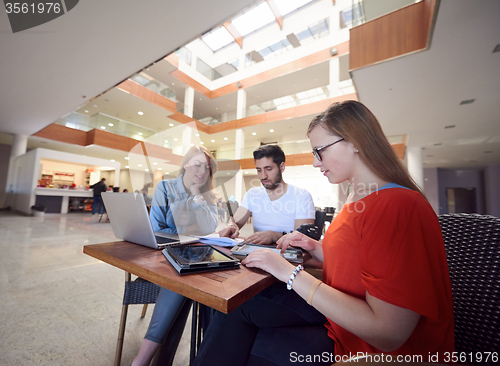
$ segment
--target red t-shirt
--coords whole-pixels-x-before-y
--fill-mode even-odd
[[[366,293],[388,303],[411,310],[421,315],[419,322],[408,340],[398,350],[385,354],[404,355],[423,355],[423,361],[428,362],[428,356],[438,353],[441,363],[445,352],[454,352],[453,303],[445,250],[440,226],[436,215],[426,200],[417,192],[402,188],[387,188],[375,192],[360,200],[344,206],[329,228],[323,240],[324,263],[323,268],[323,282],[347,294],[364,300]],[[336,343],[335,355],[354,355],[359,352],[378,353],[383,352],[328,319],[327,326],[329,335]]]

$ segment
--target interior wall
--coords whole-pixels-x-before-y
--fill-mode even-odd
[[[491,165],[486,167],[484,172],[485,184],[486,208],[486,213],[493,216],[500,217],[500,192],[499,188],[500,176],[500,165]]]
[[[424,192],[430,204],[436,213],[439,214],[441,208],[439,204],[439,189],[438,172],[438,168],[424,168],[424,187],[423,185]]]
[[[475,188],[476,196],[476,203],[477,213],[482,214],[486,214],[484,180],[484,173],[482,169],[471,169],[467,170],[463,169],[438,169],[439,193],[439,214],[448,213],[446,190],[448,188]]]

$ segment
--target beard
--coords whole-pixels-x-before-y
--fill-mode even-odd
[[[268,183],[264,183],[262,180],[261,182],[264,187],[269,190],[275,190],[282,181],[282,175],[281,170],[275,180],[275,181],[268,180],[267,179]]]

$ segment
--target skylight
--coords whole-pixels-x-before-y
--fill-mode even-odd
[[[312,1],[313,0],[274,0],[282,16],[284,16],[289,13],[306,4]]]
[[[245,36],[254,31],[274,21],[275,21],[275,17],[266,1],[238,17],[231,21],[241,35]]]
[[[202,39],[214,52],[227,45],[234,41],[234,39],[225,27],[220,27],[215,30],[201,37]]]

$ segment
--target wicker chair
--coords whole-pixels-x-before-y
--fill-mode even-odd
[[[131,274],[125,271],[125,287],[122,310],[119,329],[114,365],[120,366],[123,345],[125,329],[128,311],[128,306],[132,304],[144,304],[141,316],[141,318],[144,318],[147,309],[147,305],[156,303],[160,287],[157,285],[141,278],[136,278],[133,282],[131,279]]]
[[[444,214],[439,217],[446,249],[454,303],[455,337],[455,346],[459,356],[458,362],[462,364],[487,365],[499,364],[492,360],[491,354],[488,361],[484,361],[488,353],[500,352],[500,219],[495,217],[475,214]],[[483,363],[478,360],[478,355],[482,355]]]
[[[446,214],[439,217],[446,249],[454,303],[455,335],[455,345],[459,364],[480,365],[491,365],[498,364],[498,359],[491,354],[495,351],[498,358],[500,347],[500,218],[474,214]],[[324,326],[310,327],[264,328],[260,329],[253,347],[249,365],[261,365],[268,361],[279,363],[279,361],[288,359],[290,349],[294,349],[294,342],[303,342],[306,338],[311,344],[311,354],[321,354],[324,350],[316,349],[315,337],[324,336],[326,330]],[[482,356],[483,362],[478,362],[478,355]],[[488,362],[484,361],[489,352],[490,356]],[[269,348],[268,344],[273,344],[273,349]],[[475,362],[470,362],[472,356]]]

